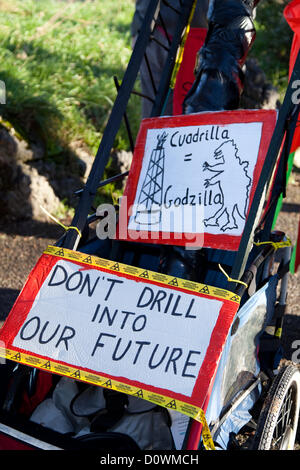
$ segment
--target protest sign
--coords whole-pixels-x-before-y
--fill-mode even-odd
[[[127,393],[179,411],[195,418],[201,410],[213,380],[226,338],[239,305],[239,297],[228,291],[117,263],[70,250],[49,247],[34,268],[1,331],[0,339],[6,348],[1,348],[0,355],[19,362]]]
[[[237,250],[245,224],[276,121],[277,111],[253,110],[194,114],[183,116],[144,119],[137,140],[134,156],[124,195],[121,202],[120,221],[117,233],[117,238],[152,243],[160,243]]]

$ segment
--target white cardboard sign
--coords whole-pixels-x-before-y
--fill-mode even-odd
[[[111,274],[106,275],[95,270],[80,271],[78,265],[61,259],[51,270],[39,292],[22,327],[13,342],[13,346],[40,355],[95,371],[117,376],[126,374],[127,378],[190,396],[192,392],[222,305],[222,301],[197,297],[170,289],[163,289],[155,285],[148,285]]]
[[[130,208],[128,219],[128,234],[147,233],[149,237],[143,237],[141,241],[186,244],[187,237],[198,242],[198,246],[222,247],[228,245],[235,249],[243,232],[248,212],[264,157],[266,142],[271,136],[270,129],[275,118],[273,110],[268,114],[248,111],[243,114],[228,113],[215,113],[176,117],[145,120],[141,130],[136,148],[135,159],[126,189],[127,203]]]
[[[239,307],[240,298],[229,291],[104,259],[74,251],[50,246],[44,253],[30,274],[0,333],[0,341],[4,348],[0,348],[0,356],[28,365],[129,394],[178,411],[199,420],[205,400],[211,388],[224,345],[234,317]]]

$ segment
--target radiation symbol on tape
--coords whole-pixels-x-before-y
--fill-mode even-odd
[[[176,410],[177,409],[176,402],[174,399],[170,401],[166,406],[168,408]]]
[[[110,268],[111,270],[120,271],[119,263],[115,263],[112,267],[111,265]]]
[[[51,364],[49,360],[48,361],[44,363],[41,367],[48,370],[51,370]]]
[[[15,354],[15,355],[11,357],[11,359],[17,361],[21,361],[21,355],[22,354],[19,353]]]
[[[143,392],[143,390],[141,389],[139,390],[135,393],[132,395],[139,398],[143,398],[144,397]]]
[[[109,379],[104,383],[100,385],[107,387],[108,388],[112,388],[112,383],[110,379]]]
[[[56,256],[60,256],[64,257],[64,251],[65,250],[61,249],[56,252],[55,253]]]
[[[144,272],[139,275],[139,277],[147,279],[149,279],[149,275],[147,270],[144,271]]]
[[[75,372],[70,375],[70,377],[77,378],[75,379],[79,379],[81,378],[80,371],[81,370],[76,370]]]
[[[206,285],[198,291],[201,293],[208,294],[210,293],[207,285]]]

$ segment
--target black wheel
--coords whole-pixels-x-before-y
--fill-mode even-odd
[[[260,450],[293,450],[295,442],[299,415],[300,374],[299,369],[293,365],[289,365],[280,369],[269,391],[265,401],[258,421],[256,433],[254,439],[253,449]]]

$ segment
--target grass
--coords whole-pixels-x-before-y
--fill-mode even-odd
[[[117,92],[112,78],[115,74],[121,81],[131,53],[130,25],[134,9],[134,0],[63,1],[59,0],[0,0],[1,16],[0,41],[0,79],[5,80],[7,92],[7,104],[0,109],[5,118],[13,120],[25,135],[28,130],[28,122],[38,125],[45,141],[48,155],[52,157],[60,154],[65,146],[73,140],[81,140],[95,155]],[[283,9],[288,0],[261,0],[258,6],[256,19],[257,37],[250,55],[256,57],[268,78],[279,90],[282,94],[287,84],[288,62],[292,33],[283,16]],[[138,129],[140,114],[138,100],[133,100],[128,107],[134,135]],[[130,149],[125,129],[122,128],[116,139],[115,148]]]
[[[1,111],[5,118],[14,122],[25,136],[29,131],[28,121],[38,127],[46,143],[47,154],[51,157],[59,156],[66,145],[73,140],[81,140],[94,155],[97,149],[116,95],[113,79],[114,74],[121,80],[131,54],[130,26],[134,5],[133,1],[123,0],[114,1],[102,0],[93,1],[25,0],[0,1],[1,15],[0,42],[0,79],[5,81],[7,93],[7,104],[1,107]],[[115,141],[115,148],[128,148],[127,136],[123,128]],[[139,119],[139,107],[134,103],[130,108],[135,130]]]

